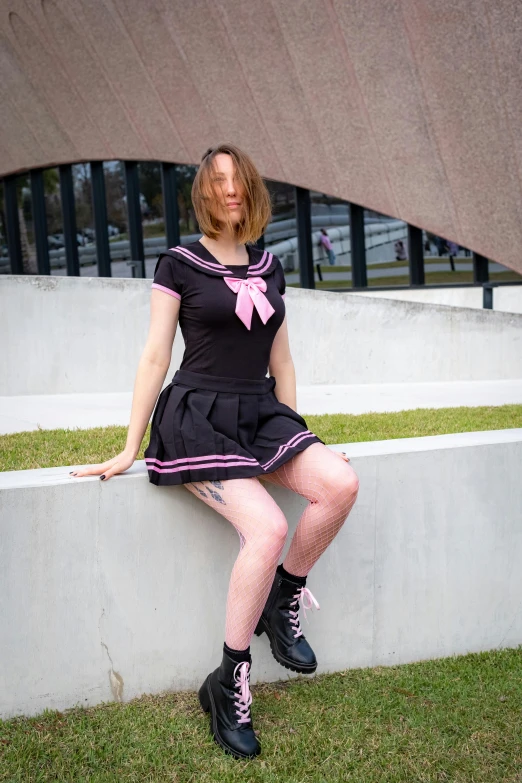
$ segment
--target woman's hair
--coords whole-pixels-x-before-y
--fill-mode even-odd
[[[250,157],[233,144],[224,143],[208,149],[203,156],[192,186],[192,201],[199,227],[203,234],[212,239],[217,239],[223,227],[223,223],[228,224],[232,232],[240,243],[255,243],[264,232],[271,218],[271,204],[270,195],[258,171]],[[222,222],[213,215],[211,208],[212,201],[216,198],[212,181],[212,176],[215,170],[215,156],[221,153],[229,154],[234,162],[237,176],[243,187],[244,194],[242,199],[243,214],[240,222],[234,227],[228,213]]]

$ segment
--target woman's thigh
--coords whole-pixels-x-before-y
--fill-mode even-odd
[[[313,443],[275,471],[263,475],[263,480],[287,487],[310,500],[316,502],[324,498],[326,494],[336,494],[340,493],[350,495],[358,491],[359,481],[354,469],[338,454],[320,443]]]
[[[224,481],[201,481],[184,484],[186,489],[231,522],[244,539],[261,534],[274,534],[278,536],[286,536],[287,524],[283,513],[277,504],[258,480],[255,478],[232,479]]]

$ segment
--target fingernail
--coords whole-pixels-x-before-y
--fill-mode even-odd
[[[106,477],[104,473],[100,478],[100,480],[104,480]]]

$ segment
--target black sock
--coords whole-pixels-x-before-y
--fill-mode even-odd
[[[306,581],[307,577],[305,575],[304,577],[291,574],[284,569],[283,564],[280,564],[276,570],[280,575],[289,580],[299,585],[304,587],[306,585]]]
[[[225,641],[224,646],[224,652],[231,658],[237,662],[240,663],[244,661],[249,661],[250,657],[250,646],[243,650],[238,651],[228,647]]]

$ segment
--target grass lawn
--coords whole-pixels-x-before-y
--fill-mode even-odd
[[[404,260],[393,260],[376,263],[367,263],[367,269],[382,269],[408,266],[408,259]],[[446,263],[450,273],[451,271],[449,257],[424,257],[424,265],[427,266]],[[351,265],[336,265],[332,266],[327,264],[321,264],[321,270],[323,273],[328,272],[344,272],[351,271]],[[455,259],[458,264],[464,262],[472,264],[472,257],[459,257]],[[506,270],[506,272],[513,275],[515,280],[522,281],[522,275],[511,270]],[[505,274],[504,272],[494,274]]]
[[[252,717],[262,745],[262,755],[253,761],[239,761],[225,755],[210,737],[208,716],[202,712],[195,693],[170,693],[142,696],[126,703],[107,703],[96,707],[44,712],[36,717],[0,721],[0,780],[10,783],[198,783],[345,783],[520,783],[522,772],[522,737],[520,717],[522,698],[522,646],[515,650],[504,649],[390,667],[365,668],[253,687]]]
[[[404,260],[394,260],[375,263],[367,264],[368,269],[390,268],[408,266],[408,259]],[[327,264],[321,264],[321,270],[323,273],[328,272],[342,272],[351,271],[351,265],[336,265],[332,266]],[[439,258],[435,257],[425,257],[424,260],[425,265],[436,264],[442,263],[446,261],[448,265],[448,269],[450,269],[449,259],[444,257]],[[457,261],[465,261],[472,263],[472,258],[459,257]]]
[[[426,284],[447,284],[473,283],[473,274],[471,271],[467,272],[453,272],[449,271],[431,272],[427,271],[425,277]],[[368,279],[368,287],[381,286],[390,286],[409,285],[409,278],[408,274],[393,276],[386,276]],[[315,286],[317,290],[342,288],[350,290],[352,287],[351,280],[330,280],[316,281]],[[520,276],[513,272],[501,272],[490,274],[490,282],[515,282],[520,281]],[[300,283],[289,283],[286,287],[300,287]],[[390,268],[391,264],[386,267]]]
[[[307,426],[328,444],[413,437],[449,433],[522,427],[522,405],[467,407],[439,409],[420,409],[391,413],[370,413],[359,415],[337,414],[306,416]],[[0,471],[32,469],[57,466],[93,464],[105,461],[118,453],[124,448],[127,428],[122,426],[110,426],[84,430],[74,429],[38,430],[0,436]],[[137,459],[143,459],[143,452],[148,442],[150,428],[149,424]]]

